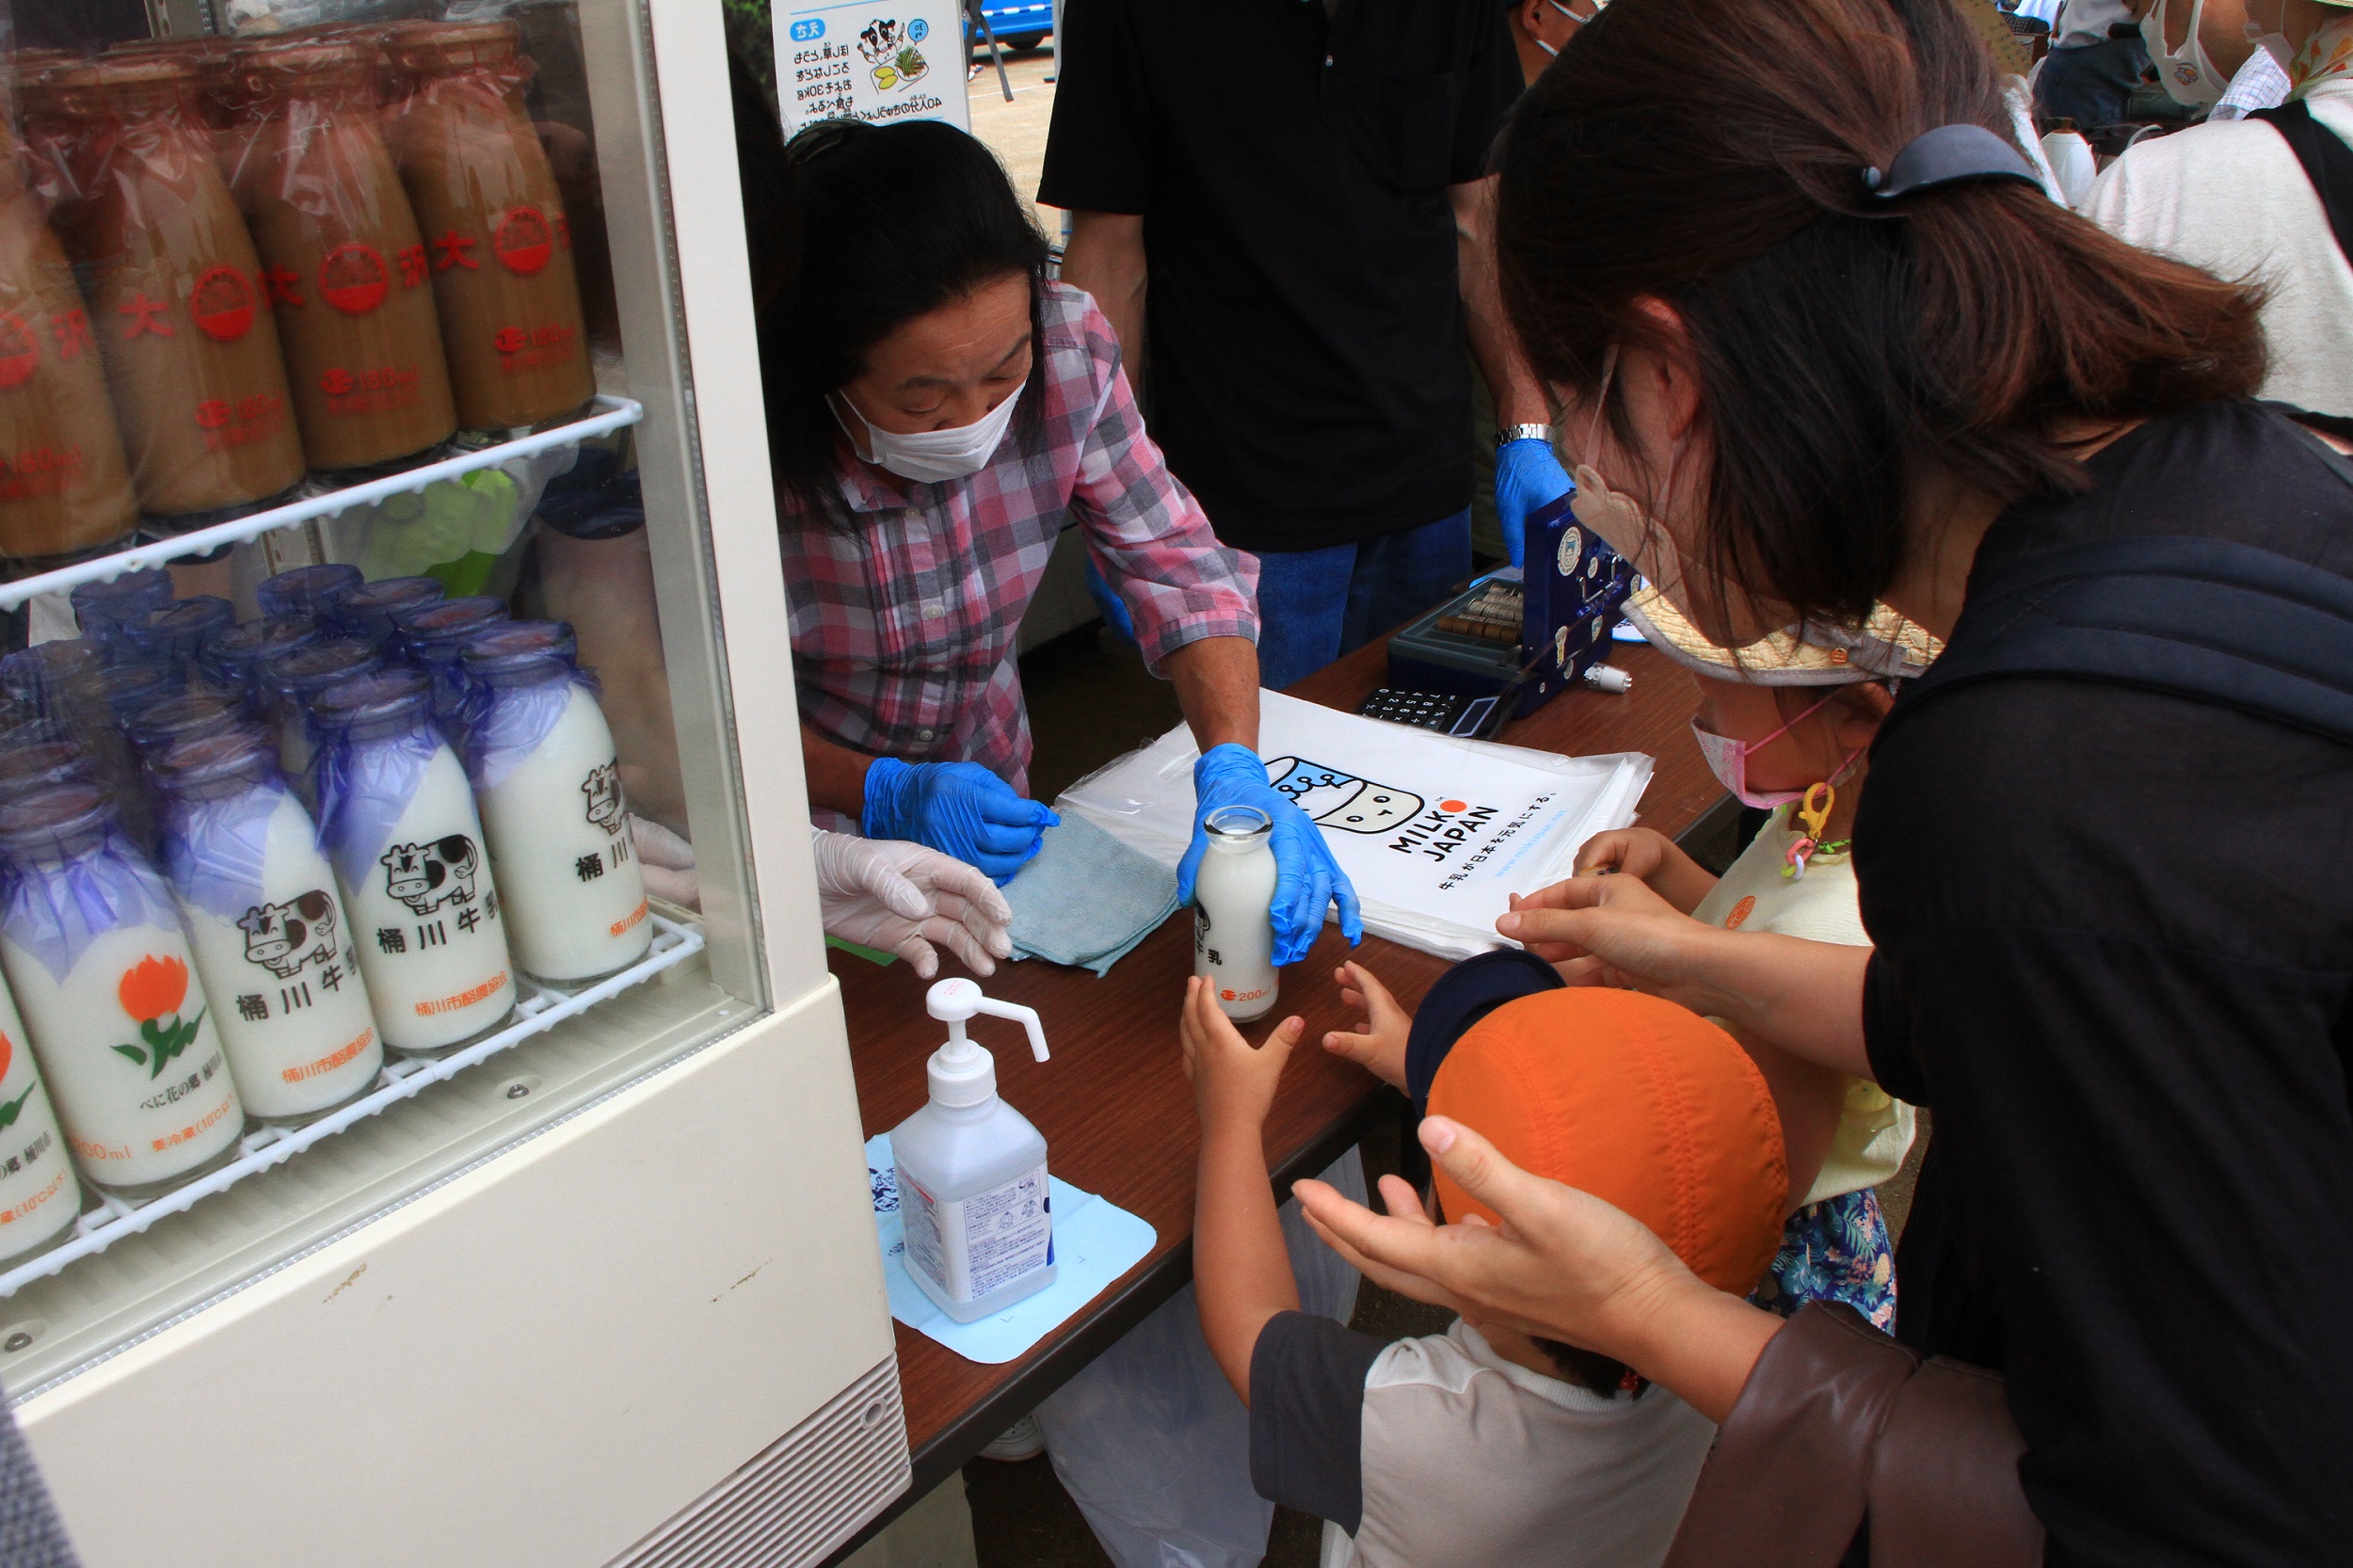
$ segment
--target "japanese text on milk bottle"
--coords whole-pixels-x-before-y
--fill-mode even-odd
[[[404,457],[446,440],[457,426],[430,280],[435,266],[452,264],[446,246],[429,249],[377,130],[372,52],[346,42],[306,42],[239,50],[234,69],[260,119],[237,151],[234,186],[262,260],[264,290],[275,309],[304,450],[312,469],[357,469]]]
[[[594,393],[568,223],[554,173],[522,101],[532,66],[517,53],[520,30],[514,21],[412,24],[389,32],[386,48],[413,88],[387,113],[387,134],[421,226],[439,254],[434,282],[459,422],[467,429],[500,429],[532,424],[570,413]]]
[[[0,959],[81,1170],[93,1183],[132,1195],[158,1192],[232,1155],[245,1115],[170,893],[160,874],[125,838],[107,801],[87,785],[64,785],[0,806]]]
[[[560,623],[522,622],[490,627],[468,642],[462,660],[470,686],[466,758],[510,921],[509,942],[523,970],[545,981],[570,983],[608,974],[635,962],[647,952],[652,934],[642,874],[634,858],[614,742],[589,679],[576,664],[572,629]]]
[[[312,1118],[367,1091],[382,1066],[383,1052],[358,963],[357,941],[311,818],[281,777],[265,737],[253,730],[235,730],[190,739],[168,749],[150,765],[163,804],[166,866],[184,916],[200,975],[221,1010],[216,1019],[239,1091],[248,1112],[267,1121],[289,1122]]]
[[[56,83],[83,111],[80,124],[91,142],[96,184],[77,205],[69,236],[88,282],[92,318],[110,379],[120,429],[142,508],[175,532],[204,525],[284,492],[303,476],[304,465],[273,314],[263,302],[260,261],[234,200],[221,178],[197,111],[198,70],[194,60],[150,53],[61,72]]]
[[[28,1036],[11,997],[0,987],[0,1261],[12,1261],[63,1239],[70,1232],[80,1207],[80,1186],[72,1171],[65,1141],[31,1050]]]
[[[367,987],[386,1046],[411,1054],[456,1048],[504,1022],[516,998],[500,891],[494,885],[472,794],[461,764],[432,722],[429,680],[420,671],[404,669],[354,677],[316,696],[311,709],[322,738],[317,772],[325,837],[343,888]]]
[[[1195,881],[1195,973],[1212,982],[1220,1009],[1238,1022],[1260,1018],[1276,1005],[1280,984],[1272,958],[1271,905],[1278,871],[1271,846],[1271,819],[1257,808],[1235,806],[1213,810],[1205,821],[1207,849]]]

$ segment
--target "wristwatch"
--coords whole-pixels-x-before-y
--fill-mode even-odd
[[[1554,437],[1554,427],[1547,424],[1520,424],[1497,427],[1495,443],[1498,449],[1513,441],[1525,440],[1536,440],[1550,444]]]

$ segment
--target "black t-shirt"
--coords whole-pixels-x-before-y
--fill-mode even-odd
[[[2028,1450],[2020,1469],[2056,1564],[2312,1564],[2353,1556],[2353,749],[2221,707],[2114,685],[2018,678],[1958,688],[1902,716],[1877,747],[1855,836],[1863,914],[1876,947],[1865,995],[1868,1052],[1882,1086],[1934,1112],[1935,1138],[1901,1258],[1901,1338],[2002,1369]],[[2206,536],[2254,545],[2353,577],[2353,467],[2270,408],[2220,403],[2135,429],[2092,458],[2089,494],[2010,507],[1984,537],[1972,584],[1987,584],[2008,564],[2075,544],[2138,535]]]
[[[1146,302],[1151,430],[1227,544],[1249,550],[1299,551],[1369,539],[1441,520],[1469,503],[1468,389],[1449,185],[1480,178],[1503,113],[1520,89],[1519,68],[1496,0],[1342,0],[1330,20],[1321,0],[1069,0],[1060,36],[1057,94],[1039,200],[1056,207],[1143,216],[1148,267]]]

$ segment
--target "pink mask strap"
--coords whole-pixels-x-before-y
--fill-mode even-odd
[[[1836,688],[1833,687],[1828,695],[1767,736],[1753,742],[1742,743],[1742,749],[1745,754],[1750,754],[1785,734],[1796,726],[1827,705],[1836,696]]]

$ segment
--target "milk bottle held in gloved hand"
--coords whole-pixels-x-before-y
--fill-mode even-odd
[[[1045,1141],[1029,1121],[997,1096],[993,1056],[967,1036],[966,1022],[979,1012],[1023,1022],[1037,1062],[1049,1059],[1038,1014],[1030,1008],[989,1000],[969,979],[937,982],[927,993],[927,1011],[949,1025],[949,1039],[929,1060],[930,1102],[894,1128],[891,1137],[908,1274],[932,1301],[957,1322],[972,1322],[1048,1287],[1056,1277]]]
[[[1253,807],[1232,806],[1211,812],[1205,822],[1208,849],[1196,876],[1194,923],[1195,974],[1211,982],[1220,1009],[1238,1023],[1258,1019],[1274,1008],[1279,993],[1279,979],[1273,962],[1272,902],[1278,872],[1271,845],[1272,823],[1266,813]]]

